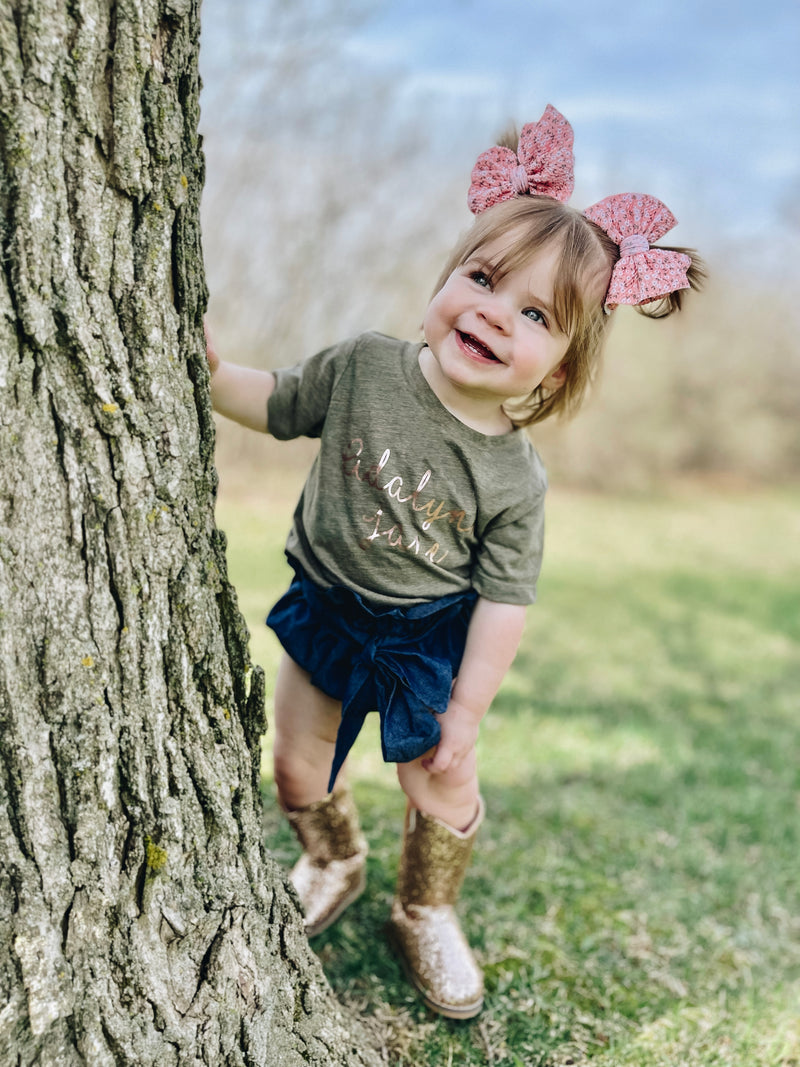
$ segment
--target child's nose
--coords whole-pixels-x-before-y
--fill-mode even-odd
[[[510,313],[502,299],[498,298],[496,294],[487,294],[478,310],[478,314],[490,326],[504,332],[508,332]]]

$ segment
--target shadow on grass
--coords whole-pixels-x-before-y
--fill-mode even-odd
[[[383,936],[397,867],[404,803],[389,767],[385,779],[359,780],[356,754],[354,788],[371,848],[366,894],[313,945],[336,992],[378,1028],[390,1064],[557,1064],[588,1061],[644,1065],[668,1062],[645,1050],[646,1036],[669,1020],[674,1032],[686,1032],[685,1063],[791,1063],[753,1050],[773,1007],[795,991],[800,980],[800,897],[797,880],[798,828],[798,618],[784,584],[675,574],[642,575],[621,591],[597,586],[595,597],[562,582],[555,599],[566,614],[534,617],[512,675],[485,721],[480,743],[482,787],[489,811],[462,894],[460,913],[487,977],[487,1008],[479,1019],[467,1024],[433,1018],[411,992]],[[265,819],[269,847],[284,865],[292,864],[298,849],[268,792]],[[737,1018],[750,1019],[741,1039],[733,1037]],[[584,609],[569,615],[573,594]]]
[[[798,979],[800,960],[796,867],[797,843],[793,812],[766,798],[763,788],[745,806],[738,783],[709,776],[700,753],[695,767],[639,766],[612,774],[607,766],[581,774],[552,774],[545,788],[536,772],[514,786],[483,786],[489,812],[459,905],[466,930],[487,975],[487,1007],[480,1019],[466,1025],[433,1018],[414,997],[382,934],[393,891],[403,809],[396,789],[356,782],[355,789],[371,848],[367,893],[314,945],[334,989],[351,1007],[378,1022],[390,1064],[442,1063],[531,1065],[582,1061],[623,1046],[660,1019],[711,1004],[713,1020],[723,1028],[742,1004],[769,998]],[[290,864],[298,850],[274,808],[267,820],[270,843],[280,861]]]

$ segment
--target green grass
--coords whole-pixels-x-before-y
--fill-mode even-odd
[[[487,976],[487,1007],[478,1020],[458,1024],[431,1016],[411,993],[381,934],[392,893],[404,804],[391,769],[381,764],[374,721],[358,741],[352,760],[354,787],[371,847],[368,891],[315,945],[334,989],[367,1023],[392,1065],[558,1065],[590,1063],[598,1067],[787,1067],[800,1064],[800,896],[798,877],[800,794],[800,497],[795,493],[716,494],[696,489],[644,500],[551,493],[545,569],[520,654],[481,732],[481,781],[489,812],[461,898],[463,923]],[[271,500],[221,497],[217,517],[230,538],[229,567],[252,632],[252,655],[273,678],[279,649],[261,619],[288,579],[281,553],[296,486],[285,477]],[[264,768],[267,843],[288,866],[298,850],[272,799],[267,733]]]

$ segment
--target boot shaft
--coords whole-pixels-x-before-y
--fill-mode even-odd
[[[345,786],[319,801],[301,809],[287,812],[287,817],[304,851],[315,863],[324,864],[334,861],[347,859],[357,854],[366,854],[367,848],[366,841],[361,831],[357,809],[350,788]]]
[[[404,905],[438,906],[456,904],[467,868],[469,864],[477,831],[483,819],[485,807],[480,797],[478,812],[467,830],[461,831],[449,826],[440,819],[409,806],[406,815],[403,850],[398,871],[397,898]]]

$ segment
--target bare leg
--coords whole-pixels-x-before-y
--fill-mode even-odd
[[[479,790],[477,774],[477,758],[474,750],[455,767],[439,774],[431,774],[422,766],[422,761],[433,756],[435,749],[410,762],[396,765],[400,784],[412,807],[440,819],[449,826],[457,830],[462,830],[468,827],[475,818],[479,805]]]
[[[366,842],[361,831],[352,795],[346,787],[344,767],[338,776],[333,791],[329,796],[328,783],[341,711],[340,704],[312,685],[308,674],[285,654],[279,668],[275,693],[274,775],[280,802],[304,851],[290,873],[290,878],[304,906],[306,931],[310,938],[325,930],[361,893],[365,886]]]
[[[341,704],[312,685],[308,673],[298,666],[288,655],[284,654],[277,675],[274,704],[274,720],[275,736],[273,749],[274,775],[279,798],[284,810],[291,811],[305,807],[328,796],[328,782],[334,753],[336,736],[341,716]],[[337,780],[337,784],[344,779],[344,768]]]

